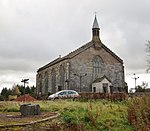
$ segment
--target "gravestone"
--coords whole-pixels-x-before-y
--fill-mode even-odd
[[[24,104],[20,106],[20,109],[21,115],[25,116],[34,115],[40,115],[41,114],[40,110],[40,106],[37,104],[32,105],[34,104]]]

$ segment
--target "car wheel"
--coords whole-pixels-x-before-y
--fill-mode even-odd
[[[78,98],[74,97],[73,100],[74,101]]]
[[[56,97],[52,100],[58,100],[60,98]]]

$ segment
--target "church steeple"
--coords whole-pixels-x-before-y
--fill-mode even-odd
[[[93,24],[92,31],[93,39],[92,37],[93,41],[95,39],[99,39],[99,31],[100,29],[97,21],[96,14],[95,16]]]
[[[92,29],[92,40],[97,48],[99,46],[100,48],[101,44],[100,46],[101,43],[99,35],[99,30],[100,30],[96,16],[95,14],[95,16]]]
[[[94,20],[92,29],[96,29],[94,28],[99,29],[99,27],[96,16],[95,14],[95,19]]]

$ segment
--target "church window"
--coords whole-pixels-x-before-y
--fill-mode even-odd
[[[58,86],[58,91],[61,91],[62,89],[62,87],[60,86]]]
[[[40,73],[39,78],[39,93],[41,96],[42,92],[42,75]]]
[[[60,69],[60,83],[61,89],[64,89],[65,81],[65,71],[63,66],[61,64]]]
[[[102,63],[102,61],[100,57],[99,56],[95,56],[97,57],[94,57],[93,62],[93,73],[101,73]]]
[[[51,83],[52,89],[52,93],[55,93],[56,91],[56,73],[54,68],[53,67],[51,74]]]
[[[49,92],[48,91],[48,74],[49,73],[45,72],[44,80],[45,86],[45,93]]]

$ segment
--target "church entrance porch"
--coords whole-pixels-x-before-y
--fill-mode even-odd
[[[110,88],[112,84],[111,84],[110,80],[107,80],[109,79],[105,76],[101,77],[103,78],[97,78],[92,84],[92,92],[99,93],[111,93],[111,89]]]

